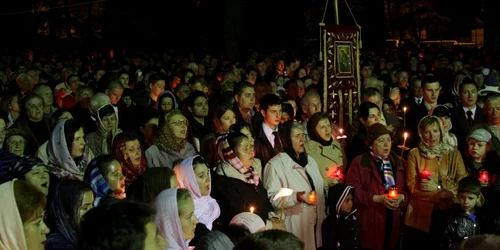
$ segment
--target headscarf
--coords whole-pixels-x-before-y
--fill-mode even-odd
[[[227,140],[228,133],[222,135],[217,138],[218,144],[218,151],[220,155],[221,159],[229,164],[240,173],[244,176],[245,181],[249,184],[256,186],[258,186],[260,181],[258,174],[252,166],[246,168],[231,148]]]
[[[53,227],[56,230],[47,238],[46,247],[49,249],[75,249],[77,243],[76,236],[79,230],[79,210],[82,203],[83,195],[85,191],[91,191],[87,184],[76,180],[63,180],[56,185],[54,196],[47,209],[48,217],[50,222],[54,223]],[[85,187],[89,189],[83,189],[82,187]]]
[[[173,102],[173,109],[177,109],[178,108],[178,104],[175,95],[170,91],[162,91],[158,97],[157,101],[154,108],[157,110],[158,110],[159,106],[159,101],[160,103],[161,99],[167,95],[168,95],[172,98]]]
[[[119,197],[121,198],[116,197],[102,174],[99,169],[99,160],[94,159],[89,165],[87,171],[91,170],[90,171],[89,181],[91,185],[93,191],[95,195],[94,204],[93,202],[94,207],[97,207],[101,201],[111,198],[115,198],[122,199],[126,197]]]
[[[169,152],[173,151],[175,152],[179,152],[185,148],[188,140],[183,140],[180,142],[177,141],[175,136],[170,126],[169,122],[172,117],[179,114],[184,116],[180,110],[174,109],[167,113],[163,119],[160,119],[159,127],[157,136],[152,144],[157,146],[161,151],[165,152]]]
[[[193,160],[196,158],[202,156],[196,155],[187,158],[173,168],[176,175],[180,188],[184,188],[189,191],[193,199],[195,208],[194,213],[199,222],[203,224],[210,230],[212,231],[213,223],[220,215],[220,208],[216,200],[209,196],[202,196],[198,185],[194,171]],[[210,176],[210,171],[208,171],[208,172]],[[211,184],[210,186],[210,192],[211,190]]]
[[[297,157],[297,154],[293,148],[293,146],[291,136],[293,125],[296,121],[288,121],[284,123],[283,123],[279,131],[278,132],[281,139],[282,145],[282,147],[284,150],[293,160],[295,162],[301,166],[304,167],[308,164],[308,159],[307,155],[305,151],[299,155]]]
[[[446,154],[451,152],[455,149],[453,147],[445,143],[443,139],[444,135],[444,130],[443,125],[441,121],[438,117],[432,115],[428,115],[421,119],[418,126],[418,130],[420,138],[420,142],[419,146],[420,154],[425,157],[431,159],[435,157],[441,157]],[[428,144],[424,138],[424,131],[421,127],[422,120],[430,119],[434,120],[434,122],[438,124],[441,135],[440,141],[438,145],[437,145],[432,148],[430,148]]]
[[[172,169],[165,167],[159,168],[149,168],[133,183],[127,188],[127,195],[130,199],[147,203],[149,203],[153,201],[161,191],[171,188],[177,188],[170,186],[170,180],[172,176],[174,176]]]
[[[90,149],[86,146],[84,150],[83,155],[81,161],[77,164],[72,158],[66,143],[66,139],[64,131],[64,127],[66,120],[60,120],[57,124],[53,131],[50,139],[47,146],[47,153],[49,161],[48,166],[50,171],[56,175],[60,179],[74,179],[83,180],[85,169],[90,160],[89,157],[91,153]]]
[[[168,249],[179,250],[189,250],[188,245],[189,241],[185,241],[185,240],[179,216],[177,200],[177,188],[173,188],[162,191],[158,196],[155,202],[155,208],[157,212],[155,220],[155,223],[159,231],[169,245]]]
[[[121,129],[118,128],[119,122],[117,111],[111,104],[107,104],[100,107],[96,113],[98,123],[97,124],[98,133],[102,136],[95,137],[102,139],[100,147],[101,149],[100,155],[101,154],[111,154],[110,150],[113,143],[115,136],[122,132]],[[107,130],[102,122],[102,115],[107,113],[109,115],[114,114],[116,121],[114,126],[111,131]],[[109,132],[111,132],[111,137],[111,141],[108,141],[108,136],[107,136]],[[99,154],[97,151],[96,154]]]
[[[236,215],[231,219],[230,224],[242,225],[246,227],[252,234],[256,233],[259,229],[265,228],[265,224],[261,217],[256,214],[248,212],[243,212]]]
[[[14,192],[14,183],[16,179],[13,180],[0,185],[0,199],[3,203],[0,211],[0,249],[13,250],[27,250],[27,247],[25,239],[23,224],[17,205]]]
[[[24,176],[36,167],[41,166],[45,166],[45,165],[42,160],[35,156],[25,155],[20,157],[17,160],[9,166],[9,174],[11,178],[15,178],[24,179]]]
[[[137,167],[132,165],[131,161],[129,159],[125,160],[125,153],[126,145],[125,136],[122,134],[118,134],[114,141],[112,151],[121,164],[122,165],[122,169],[126,178],[125,182],[127,186],[134,182],[137,178],[143,174],[147,167],[147,165],[144,152],[142,150],[142,145],[140,149],[141,151],[141,155],[140,166]]]

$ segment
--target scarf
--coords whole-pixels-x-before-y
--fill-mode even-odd
[[[244,176],[246,183],[253,185],[257,187],[260,181],[258,174],[252,166],[246,168],[231,148],[227,140],[227,135],[222,135],[217,139],[219,147],[218,146],[218,151],[220,155],[221,159],[222,159],[228,163],[235,169]]]
[[[136,167],[132,165],[131,161],[129,159],[125,160],[125,151],[126,145],[125,147],[126,142],[123,136],[118,135],[115,139],[113,145],[113,149],[112,151],[117,158],[120,162],[122,166],[122,170],[126,178],[125,182],[127,187],[136,180],[140,176],[146,171],[146,167],[147,165],[145,157],[141,147],[140,151],[141,155],[140,165]]]
[[[187,140],[183,140],[180,142],[177,141],[175,136],[170,128],[168,123],[166,123],[162,128],[161,127],[157,136],[153,142],[153,145],[157,146],[160,150],[161,151],[165,152],[169,152],[173,151],[176,152],[180,152],[186,146],[187,142]]]
[[[182,250],[189,250],[188,245],[189,241],[185,240],[182,228],[179,217],[178,207],[177,200],[177,189],[174,188],[164,190],[160,193],[154,203],[155,208],[157,212],[155,219],[155,223],[158,229],[158,230],[167,242],[169,246],[168,250],[169,249]]]
[[[422,156],[431,159],[436,157],[440,157],[453,151],[455,149],[450,145],[446,144],[443,139],[445,131],[444,133],[443,125],[441,121],[438,117],[430,115],[428,115],[421,119],[421,120],[418,127],[420,139],[420,142],[418,147]],[[430,119],[430,118],[434,119],[436,123],[438,123],[441,134],[441,136],[439,144],[431,148],[428,144],[424,139],[424,133],[423,129],[420,128],[420,123],[425,119]]]
[[[173,169],[176,176],[179,184],[179,188],[183,188],[187,189],[190,193],[193,199],[195,209],[194,213],[199,222],[203,224],[210,230],[212,231],[213,223],[220,215],[220,208],[216,200],[209,196],[202,196],[200,191],[196,177],[194,172],[194,168],[193,163],[194,159],[202,156],[196,155],[187,158],[177,165]],[[210,186],[209,194],[211,191],[211,184]],[[211,171],[208,171],[209,176]]]
[[[17,205],[14,193],[14,183],[17,179],[13,180],[0,185],[0,199],[3,203],[0,211],[0,249],[13,250],[27,250],[23,225],[21,218]]]
[[[392,186],[396,186],[395,179],[393,173],[393,169],[389,158],[388,157],[384,158],[374,154],[373,151],[370,151],[370,155],[374,158],[375,161],[380,162],[381,162],[381,166],[379,170],[382,174],[384,178],[383,183],[385,192],[386,191]]]
[[[64,125],[67,120],[60,120],[56,126],[53,131],[50,139],[47,146],[47,155],[49,160],[48,169],[53,173],[60,179],[72,179],[83,180],[84,173],[88,163],[92,154],[88,147],[85,147],[83,155],[78,164],[72,158],[66,143],[66,140],[64,130]]]

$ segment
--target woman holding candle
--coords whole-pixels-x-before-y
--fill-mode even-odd
[[[444,221],[448,210],[456,203],[452,200],[455,198],[459,181],[467,175],[460,152],[444,142],[443,137],[445,132],[442,121],[436,116],[429,115],[423,118],[418,125],[418,129],[421,141],[418,147],[411,150],[408,157],[408,165],[406,174],[406,178],[408,186],[412,195],[405,217],[405,223],[407,227],[405,234],[405,241],[411,249],[422,249],[429,246],[435,246],[439,243],[441,235],[444,229]]]
[[[391,152],[391,133],[383,124],[374,124],[367,129],[367,139],[365,142],[369,147],[369,152],[363,154],[355,158],[351,164],[346,179],[346,184],[355,188],[355,193],[354,202],[357,208],[357,214],[359,225],[361,244],[361,248],[365,249],[382,250],[397,249],[398,237],[400,232],[401,208],[406,206],[409,196],[404,179],[404,161],[396,154]]]
[[[332,128],[328,114],[319,112],[311,116],[307,124],[308,135],[310,139],[305,145],[306,151],[315,161],[319,167],[319,171],[323,178],[324,190],[328,190],[328,187],[332,186],[340,182],[343,182],[343,171],[344,169],[343,152],[341,144],[332,138]]]
[[[279,131],[284,150],[269,161],[264,170],[264,186],[267,190],[268,196],[275,210],[281,209],[283,202],[284,206],[284,221],[287,231],[292,233],[305,243],[305,250],[315,250],[322,246],[321,226],[325,217],[325,202],[323,192],[323,179],[313,158],[305,153],[305,135],[304,126],[297,122],[293,121],[289,121],[284,123]],[[294,190],[292,195],[274,200],[274,198],[282,187]],[[308,198],[314,190],[316,193],[315,203],[311,202],[315,198]]]
[[[248,127],[242,127],[240,132],[232,132],[219,137],[218,142],[218,151],[222,160],[216,166],[213,184],[213,190],[212,195],[217,201],[220,206],[221,212],[220,220],[223,225],[228,225],[232,218],[239,213],[249,211],[259,216],[266,224],[266,229],[284,229],[284,225],[278,221],[271,205],[268,199],[267,192],[263,185],[260,173],[262,173],[260,160],[253,157],[253,153],[254,147],[249,125],[245,123]],[[243,130],[247,130],[248,135],[243,134]],[[234,129],[241,126],[233,126]]]

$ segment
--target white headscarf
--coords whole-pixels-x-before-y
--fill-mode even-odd
[[[27,247],[24,232],[23,225],[19,211],[17,205],[14,194],[14,184],[15,180],[4,183],[0,185],[0,199],[3,203],[0,209],[0,249],[11,250],[27,250]]]
[[[197,157],[202,157],[198,155],[196,155],[187,158],[177,165],[173,169],[179,183],[179,187],[187,189],[190,193],[193,199],[195,208],[194,213],[199,222],[203,224],[210,230],[212,231],[213,223],[220,215],[220,208],[216,200],[209,196],[202,196],[196,178],[194,171],[193,160]],[[211,183],[210,188],[209,194],[211,191]]]
[[[50,171],[55,174],[58,178],[63,179],[74,179],[83,180],[84,173],[87,166],[93,155],[89,148],[86,145],[83,153],[83,157],[77,166],[75,162],[72,158],[66,143],[66,139],[64,131],[64,127],[67,120],[66,119],[58,122],[52,133],[51,137],[48,142],[47,151],[49,162],[48,166]]]
[[[167,242],[169,246],[168,249],[177,250],[189,250],[188,245],[189,241],[185,241],[184,235],[179,217],[177,201],[177,188],[171,188],[163,191],[158,195],[155,201],[155,208],[157,212],[155,220],[156,225],[161,234]]]

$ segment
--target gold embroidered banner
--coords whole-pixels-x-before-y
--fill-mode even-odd
[[[358,108],[360,101],[360,90],[361,86],[360,82],[359,61],[358,32],[358,28],[353,26],[329,25],[325,25],[323,32],[323,37],[324,73],[324,89],[323,94],[324,112],[330,114],[332,121],[345,131],[348,126],[352,124],[354,115],[358,112]]]

